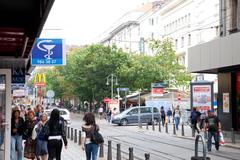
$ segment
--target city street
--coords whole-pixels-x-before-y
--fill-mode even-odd
[[[128,148],[133,146],[133,153],[135,159],[144,159],[144,153],[150,153],[150,159],[153,160],[167,159],[172,160],[176,160],[181,159],[179,160],[190,159],[194,154],[194,141],[189,139],[179,138],[171,134],[173,133],[169,131],[169,135],[163,132],[161,133],[158,132],[158,128],[156,128],[156,131],[152,131],[150,126],[148,131],[146,130],[144,125],[143,129],[138,129],[138,126],[130,125],[132,126],[122,126],[112,125],[108,124],[105,120],[96,121],[100,126],[100,130],[103,135],[105,139],[105,146],[104,150],[106,159],[107,155],[107,141],[110,140],[112,141],[113,153],[113,157],[117,156],[116,155],[116,144],[119,143],[121,144],[122,154],[122,159],[128,159]],[[224,160],[226,159],[239,160],[240,158],[239,150],[231,148],[225,147],[221,147],[220,151],[216,151],[213,146],[212,152],[206,154],[213,160]],[[71,127],[80,129],[82,122],[82,116],[75,114],[71,115]],[[201,145],[199,145],[199,151],[202,151]],[[199,152],[200,156],[203,152]]]

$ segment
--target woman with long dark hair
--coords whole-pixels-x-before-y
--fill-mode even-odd
[[[20,110],[16,109],[14,109],[12,113],[11,126],[11,160],[22,160],[23,158],[23,152],[22,141],[22,137],[24,129],[24,121],[22,117],[20,117]],[[16,153],[17,151],[17,155]]]
[[[49,160],[54,160],[52,159],[56,158],[56,160],[61,160],[62,143],[62,139],[64,142],[65,148],[67,148],[67,141],[65,132],[64,128],[65,128],[64,124],[64,120],[61,116],[60,118],[60,113],[58,109],[54,109],[51,113],[51,115],[49,121],[47,122],[48,132],[48,148]]]
[[[94,114],[90,112],[88,113],[86,113],[83,119],[85,123],[82,127],[82,138],[81,136],[82,142],[82,149],[85,150],[86,154],[86,159],[89,160],[97,160],[98,146],[98,144],[91,142],[91,135],[94,130],[99,131],[99,127],[100,126],[96,125],[95,118]]]

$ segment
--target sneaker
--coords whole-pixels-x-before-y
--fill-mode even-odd
[[[211,152],[211,149],[208,149],[208,152]]]
[[[219,147],[215,147],[217,151],[219,151]]]

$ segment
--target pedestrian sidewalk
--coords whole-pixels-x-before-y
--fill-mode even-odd
[[[86,159],[85,155],[85,151],[82,150],[82,149],[78,143],[75,143],[69,139],[68,140],[68,147],[66,150],[64,146],[63,148],[62,153],[62,159],[65,160],[84,160]]]

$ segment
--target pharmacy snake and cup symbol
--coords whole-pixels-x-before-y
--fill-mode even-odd
[[[47,52],[46,56],[45,54],[44,57],[49,60],[53,58],[49,57],[54,54],[53,53],[51,50],[57,45],[52,44],[50,44],[54,42],[51,40],[42,40],[38,42],[37,45],[38,49],[44,52]],[[42,44],[44,43],[49,43],[47,44]]]

